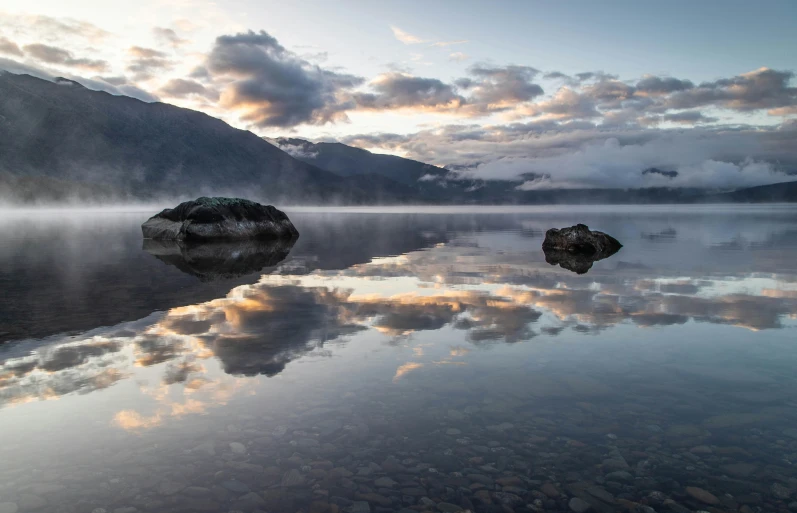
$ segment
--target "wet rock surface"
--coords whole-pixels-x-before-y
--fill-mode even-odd
[[[196,200],[184,202],[172,209],[166,209],[152,217],[142,224],[142,232],[145,239],[200,241],[259,239],[290,239],[298,237],[298,232],[285,213],[270,205],[264,205],[240,198],[202,197]]]
[[[588,272],[594,262],[607,258],[615,254],[622,248],[622,244],[614,238],[602,232],[590,230],[587,225],[579,224],[571,227],[559,229],[554,228],[547,231],[542,247],[545,255],[546,262],[552,265],[559,265],[563,268],[581,274]]]

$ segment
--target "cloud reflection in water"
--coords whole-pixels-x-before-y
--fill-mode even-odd
[[[148,413],[124,409],[113,420],[118,426],[135,431],[160,425],[168,418],[200,414],[244,391],[251,376],[274,376],[282,372],[289,363],[362,332],[379,333],[387,343],[412,338],[416,333],[450,329],[462,336],[446,358],[426,357],[420,348],[414,359],[400,366],[393,377],[397,382],[432,365],[459,364],[472,348],[497,343],[520,343],[536,337],[556,337],[567,331],[598,332],[626,322],[646,329],[695,322],[738,326],[755,331],[792,326],[797,312],[797,281],[792,273],[756,273],[728,272],[711,274],[633,266],[595,269],[586,277],[549,267],[538,255],[521,247],[500,250],[479,244],[477,237],[461,237],[430,248],[352,266],[342,270],[316,270],[298,276],[288,266],[251,284],[233,288],[225,297],[170,310],[133,323],[126,323],[43,345],[29,355],[5,359],[0,367],[0,406],[57,398],[73,393],[90,393],[152,368],[162,376],[156,385],[142,385],[140,391],[158,404]],[[223,373],[211,371],[217,363]]]

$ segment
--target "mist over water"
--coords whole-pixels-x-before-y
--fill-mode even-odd
[[[685,207],[285,208],[301,236],[288,252],[231,245],[198,252],[145,247],[139,225],[160,208],[41,212],[3,211],[0,222],[0,440],[0,506],[23,511],[220,511],[499,511],[570,511],[575,498],[601,513],[643,506],[661,511],[786,511],[797,495],[794,465],[797,460],[797,379],[793,371],[797,355],[797,207],[721,205]],[[547,263],[540,247],[546,230],[581,222],[616,237],[625,247],[580,275]]]

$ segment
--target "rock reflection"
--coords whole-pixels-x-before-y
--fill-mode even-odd
[[[144,239],[143,249],[160,260],[179,269],[185,273],[198,277],[202,281],[211,281],[234,278],[258,272],[264,268],[277,265],[287,257],[296,239],[262,241],[262,240],[227,242],[195,243],[183,241],[176,241]]]
[[[590,270],[595,262],[608,258],[617,252],[586,254],[553,249],[543,248],[546,262],[554,266],[558,265],[563,268],[578,274],[585,274]]]

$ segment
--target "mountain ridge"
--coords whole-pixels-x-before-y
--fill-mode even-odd
[[[87,89],[72,81],[51,82],[26,75],[0,74],[0,145],[0,172],[18,177],[45,182],[49,179],[108,187],[124,197],[140,198],[194,196],[209,193],[245,193],[269,201],[362,203],[378,198],[390,200],[407,199],[393,191],[367,187],[330,172],[297,160],[250,132],[232,127],[223,121],[203,113],[159,102],[149,103],[136,99]]]
[[[160,102],[147,103],[134,98],[90,90],[70,79],[47,80],[0,71],[0,201],[8,204],[73,203],[77,204],[191,199],[203,195],[242,196],[259,201],[283,204],[485,204],[496,205],[689,203],[797,201],[797,181],[723,192],[692,188],[663,187],[639,189],[571,189],[519,190],[522,181],[467,179],[451,170],[393,155],[378,154],[337,142],[314,143],[300,138],[265,139],[206,114]],[[650,168],[639,173],[656,173],[669,177],[678,176],[675,171]]]

